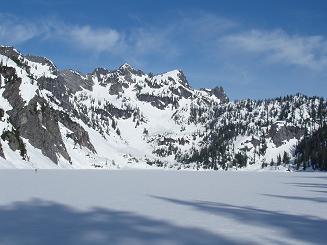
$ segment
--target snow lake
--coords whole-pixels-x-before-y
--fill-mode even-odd
[[[29,170],[0,170],[0,244],[31,244],[35,245],[54,244],[201,244],[327,244],[327,173],[239,172],[144,170],[116,170],[112,171],[82,170],[38,170],[37,172]]]

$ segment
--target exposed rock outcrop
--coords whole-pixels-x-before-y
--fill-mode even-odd
[[[116,69],[97,68],[92,73],[86,74],[71,70],[60,71],[48,58],[30,55],[25,56],[13,48],[0,46],[0,136],[0,156],[5,157],[1,148],[13,150],[18,157],[31,162],[31,166],[40,164],[35,159],[49,160],[46,166],[71,167],[87,168],[92,166],[109,167],[111,162],[114,167],[146,164],[173,168],[216,169],[232,167],[243,167],[250,163],[262,166],[267,162],[286,151],[290,155],[292,146],[306,133],[311,133],[327,121],[326,99],[299,95],[267,100],[250,100],[230,101],[222,87],[198,90],[191,87],[182,71],[176,70],[156,75],[145,73],[126,64]]]

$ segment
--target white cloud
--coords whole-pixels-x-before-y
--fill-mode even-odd
[[[221,38],[221,40],[224,44],[237,50],[261,54],[265,56],[270,62],[281,63],[300,66],[312,69],[320,70],[326,68],[327,64],[327,40],[321,36],[307,36],[291,35],[281,30],[268,31],[250,30],[250,31],[235,33],[227,35]]]
[[[53,39],[65,42],[70,42],[75,47],[98,53],[101,52],[115,52],[122,39],[122,34],[115,30],[110,28],[93,28],[87,25],[82,26],[80,25],[73,25],[61,22],[55,19],[46,19],[41,22],[35,21],[35,22],[23,20],[11,15],[0,14],[0,44],[15,45],[23,43],[37,37],[42,38],[45,40]]]
[[[191,17],[189,16],[181,15],[177,17],[178,21],[173,22],[167,21],[160,24],[153,25],[149,24],[145,26],[134,28],[124,35],[126,37],[124,41],[125,49],[124,48],[125,53],[122,55],[129,56],[133,56],[139,60],[144,56],[149,55],[155,55],[160,56],[160,59],[166,58],[174,61],[177,58],[194,51],[192,49],[196,47],[198,52],[211,47],[213,41],[216,41],[222,33],[227,32],[235,28],[238,24],[230,20],[210,14],[202,13],[198,13]]]
[[[110,53],[125,59],[143,61],[149,55],[176,60],[176,57],[189,56],[195,53],[208,57],[219,57],[223,51],[227,56],[239,52],[245,60],[252,54],[258,54],[262,60],[279,64],[300,66],[320,71],[327,68],[327,39],[323,36],[310,36],[292,35],[282,30],[245,30],[240,24],[225,18],[204,13],[191,16],[177,16],[178,21],[153,25],[149,24],[127,30],[121,31],[108,27],[94,27],[87,25],[75,25],[63,22],[57,19],[43,19],[42,22],[21,20],[14,16],[0,14],[0,42],[14,45],[23,43],[34,38],[39,38],[43,40],[54,40],[67,43],[73,48],[97,54],[102,53]]]
[[[71,26],[73,27],[68,26],[66,29],[66,34],[71,41],[76,44],[84,48],[97,52],[113,52],[116,47],[118,46],[121,39],[121,34],[117,31],[113,29],[108,28],[98,29],[93,29],[89,26]]]
[[[0,41],[1,43],[10,44],[16,45],[27,41],[39,35],[40,31],[35,24],[25,23],[21,21],[13,16],[9,15],[0,14]]]

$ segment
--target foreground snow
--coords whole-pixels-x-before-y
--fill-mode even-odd
[[[114,171],[78,170],[40,170],[36,172],[29,170],[1,170],[0,175],[0,244],[209,244],[325,244],[327,240],[327,177],[326,173],[234,172],[207,172],[144,170]]]

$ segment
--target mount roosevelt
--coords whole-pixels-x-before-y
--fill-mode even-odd
[[[304,169],[308,167],[326,169],[326,157],[319,161],[299,149],[297,145],[302,145],[320,130],[326,130],[327,114],[327,102],[325,98],[311,97],[300,94],[272,99],[230,101],[221,86],[211,89],[195,89],[191,87],[182,71],[176,70],[157,75],[147,74],[126,64],[114,70],[99,68],[86,75],[74,70],[60,70],[47,58],[29,55],[24,55],[12,47],[0,46],[0,168],[102,168],[107,169],[134,168],[211,169],[243,169],[255,170],[262,169],[281,170]]]

